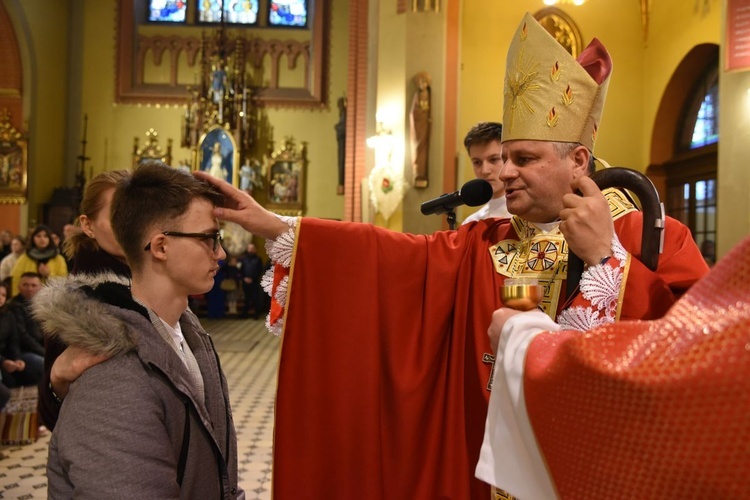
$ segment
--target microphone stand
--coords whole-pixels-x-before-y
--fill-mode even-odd
[[[456,224],[456,215],[455,211],[452,207],[446,213],[447,220],[449,227],[450,230],[455,230]]]

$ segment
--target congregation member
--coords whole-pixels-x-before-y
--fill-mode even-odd
[[[25,242],[22,236],[18,235],[12,238],[10,245],[11,252],[0,260],[0,281],[10,283],[13,268],[21,256],[25,251]]]
[[[498,177],[503,166],[502,151],[502,124],[493,122],[481,122],[471,128],[464,139],[464,145],[470,158],[473,170],[476,178],[485,180],[491,184],[493,195],[489,202],[465,219],[462,224],[467,224],[473,221],[489,218],[507,218],[512,215],[507,211],[504,183]]]
[[[11,337],[15,335],[15,322],[12,314],[9,314],[7,307],[7,300],[10,294],[10,288],[8,284],[0,281],[0,368],[6,370],[6,360],[10,359],[13,362],[7,366],[7,370],[16,370],[15,354],[8,350],[14,345],[18,342]],[[5,381],[0,373],[0,411],[4,408],[11,396],[10,390]]]
[[[368,225],[307,218],[276,217],[239,189],[198,171],[194,175],[219,187],[227,201],[214,214],[268,240],[269,254],[274,263],[273,275],[263,280],[273,299],[268,326],[282,337],[276,406],[273,490],[275,499],[298,498],[300,484],[310,498],[420,499],[444,498],[487,499],[491,487],[473,476],[482,443],[489,396],[491,348],[486,334],[493,312],[503,305],[498,291],[507,278],[534,278],[545,284],[540,308],[564,327],[583,329],[623,319],[660,318],[689,287],[709,271],[687,227],[667,217],[663,251],[655,272],[640,262],[642,213],[617,190],[602,193],[588,176],[593,170],[593,153],[613,64],[605,47],[596,38],[575,60],[529,15],[525,16],[509,50],[503,113],[503,180],[510,219],[486,219],[432,235],[403,234]],[[566,287],[568,252],[575,252],[587,266],[576,291],[568,297]]]
[[[9,230],[5,229],[0,232],[0,259],[8,255],[11,251],[11,241],[14,234]]]
[[[47,468],[49,498],[177,498],[226,499],[245,498],[238,484],[236,439],[226,380],[209,336],[187,306],[189,295],[205,293],[212,285],[220,260],[225,258],[218,221],[213,217],[213,209],[222,204],[222,197],[207,184],[159,162],[147,162],[136,168],[131,177],[118,185],[111,205],[112,230],[129,263],[132,280],[110,273],[74,276],[49,282],[33,305],[47,335],[57,335],[68,346],[81,347],[109,359],[87,369],[69,388],[50,442]]]
[[[17,294],[21,276],[25,273],[37,273],[44,283],[49,277],[67,276],[68,272],[66,263],[57,246],[52,239],[52,231],[45,225],[38,225],[32,231],[27,241],[26,252],[18,260],[12,270],[12,291],[14,296]]]
[[[22,353],[15,318],[8,306],[9,286],[4,283],[0,283],[0,411],[10,399],[10,388],[36,385],[39,381],[41,373],[38,368],[38,361],[33,358],[37,355],[26,353]]]
[[[43,371],[44,341],[39,321],[33,316],[31,306],[33,300],[42,288],[41,278],[37,273],[27,272],[20,276],[19,293],[11,299],[8,308],[14,319],[14,327],[18,344],[18,350],[20,357],[25,363],[23,378],[27,380],[33,380],[35,385],[42,379]]]
[[[261,286],[261,278],[263,274],[264,265],[261,257],[257,255],[257,251],[254,243],[247,243],[246,251],[240,258],[242,274],[242,285],[243,299],[241,317],[246,318],[252,316],[253,319],[258,319],[262,316],[264,309],[263,292]]]

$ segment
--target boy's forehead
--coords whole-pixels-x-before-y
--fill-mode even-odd
[[[498,153],[502,151],[503,146],[500,140],[491,140],[486,142],[473,144],[469,148],[469,153],[471,157],[473,157],[481,155],[485,155],[489,152],[494,152]]]
[[[207,199],[198,197],[193,199],[184,214],[175,221],[184,227],[203,226],[202,229],[218,228],[219,224],[218,219],[214,216],[213,211],[215,207],[213,203]]]

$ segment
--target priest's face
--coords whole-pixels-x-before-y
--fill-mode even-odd
[[[575,176],[586,174],[578,148],[561,157],[553,143],[544,141],[516,140],[503,143],[503,167],[500,173],[500,178],[505,186],[505,193],[509,212],[532,222],[548,223],[557,220],[563,207],[562,199],[565,194],[573,192],[570,185]],[[585,157],[586,165],[589,157]]]

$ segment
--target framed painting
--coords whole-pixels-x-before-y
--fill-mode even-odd
[[[10,122],[10,113],[4,109],[0,114],[0,203],[7,204],[24,204],[27,200],[28,144],[26,136],[14,128]]]
[[[199,141],[198,156],[198,169],[206,172],[215,177],[225,180],[235,186],[238,186],[238,172],[239,154],[234,137],[225,128],[218,126],[214,126],[203,135]]]
[[[283,147],[271,155],[267,169],[268,180],[266,184],[268,201],[267,208],[281,215],[298,216],[303,215],[304,211],[307,159],[307,143],[303,141],[300,147],[296,146],[293,138],[287,138]]]

